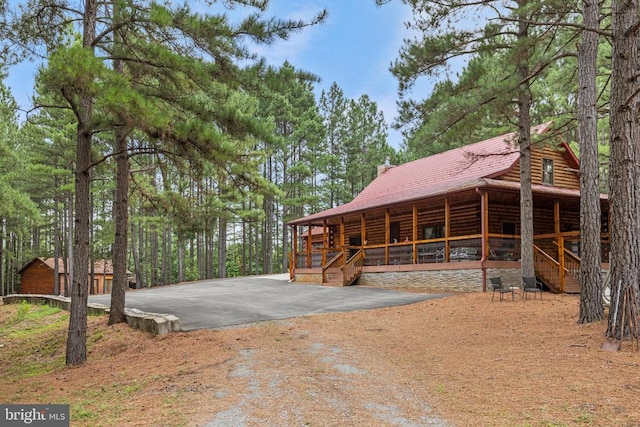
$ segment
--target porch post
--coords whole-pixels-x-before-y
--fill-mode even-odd
[[[389,252],[390,232],[390,215],[388,207],[385,211],[385,265],[389,265]]]
[[[564,245],[564,239],[561,233],[560,224],[560,204],[558,199],[554,199],[554,231],[556,235],[555,239],[558,246],[559,278],[559,283],[560,291],[564,293],[565,284]]]
[[[293,240],[292,245],[293,249],[292,260],[292,264],[290,267],[290,279],[294,281],[295,275],[295,270],[297,265],[298,241],[298,227],[299,226],[296,225],[292,226],[293,232]]]
[[[412,248],[412,263],[415,264],[417,263],[417,251],[416,244],[418,233],[417,226],[418,218],[418,214],[417,205],[414,203],[412,207],[412,243],[413,241]]]
[[[449,240],[450,234],[450,204],[448,196],[445,200],[445,253],[445,257],[444,261],[449,263],[450,259],[450,244]]]
[[[363,246],[365,245],[366,237],[366,220],[364,211],[361,215],[361,246]]]
[[[322,256],[321,265],[323,266],[326,264],[327,260],[328,237],[327,228],[327,221],[325,218],[323,221],[323,225],[322,246]]]
[[[340,218],[340,247],[344,247],[345,245],[345,231],[344,218],[342,215]]]
[[[481,259],[482,281],[482,291],[486,293],[487,287],[487,277],[486,262],[489,252],[488,223],[488,192],[482,192],[480,196],[481,208],[481,240],[482,244],[481,251]]]
[[[307,261],[307,268],[311,268],[312,266],[312,255],[311,251],[312,245],[312,238],[311,234],[312,226],[311,224],[308,224],[306,247]]]

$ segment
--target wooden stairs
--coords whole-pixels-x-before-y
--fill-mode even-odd
[[[561,251],[555,250],[555,257],[549,254],[550,250],[545,251],[541,247],[534,245],[534,268],[537,278],[546,285],[549,290],[554,293],[580,293],[580,285],[578,279],[578,274],[580,267],[580,259],[577,255],[565,248]]]
[[[364,250],[360,249],[351,256],[349,258],[347,254],[349,249],[345,248],[329,261],[322,267],[322,284],[329,286],[348,286],[354,284],[360,277],[362,273],[362,268],[364,264],[364,259],[365,255]]]

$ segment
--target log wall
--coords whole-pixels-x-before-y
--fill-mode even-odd
[[[37,261],[34,263],[21,273],[21,293],[28,294],[53,294],[54,288],[54,273],[48,266],[41,262]]]
[[[503,234],[503,223],[510,223],[515,224],[516,229],[515,232],[518,236],[520,232],[520,207],[512,205],[507,206],[503,205],[492,204],[489,199],[488,229],[489,227],[488,234]]]
[[[20,288],[20,292],[24,294],[33,294],[50,295],[54,294],[54,271],[44,263],[36,261],[21,273]],[[113,279],[113,275],[98,273],[94,275],[94,294],[110,294]],[[64,279],[63,274],[60,274],[60,294],[62,295],[64,291]]]
[[[554,180],[553,185],[557,187],[575,189],[580,189],[579,175],[573,170],[574,166],[568,164],[564,151],[557,150],[547,147],[539,147],[532,151],[531,165],[532,181],[533,184],[542,184],[542,158],[552,159],[554,164]],[[515,167],[510,172],[497,179],[520,182],[520,175],[519,162],[517,162]]]

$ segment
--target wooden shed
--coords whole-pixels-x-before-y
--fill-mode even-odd
[[[54,294],[55,267],[56,259],[52,258],[43,258],[39,257],[33,259],[24,265],[19,272],[20,276],[20,285],[21,293],[28,294]],[[93,287],[89,286],[89,292],[92,294],[101,294],[110,293],[113,279],[113,268],[111,260],[99,260],[94,263],[94,280]],[[59,258],[57,258],[60,289],[60,295],[64,295],[64,283],[67,270],[63,260]]]
[[[295,281],[329,284],[348,285],[359,279],[361,283],[383,282],[386,286],[401,280],[405,284],[422,281],[451,281],[462,276],[465,283],[456,289],[486,290],[486,276],[510,271],[515,281],[520,275],[520,190],[519,149],[515,143],[518,134],[511,133],[397,166],[379,165],[377,178],[349,203],[288,222],[292,229],[291,275]],[[531,152],[535,268],[537,277],[553,292],[579,292],[577,277],[580,260],[580,197],[579,162],[569,145],[556,138],[544,138],[551,123],[533,127],[534,144]],[[608,197],[603,193],[600,198],[602,211],[602,244],[603,268],[607,268],[609,249]],[[306,244],[305,238],[323,235],[311,245]]]

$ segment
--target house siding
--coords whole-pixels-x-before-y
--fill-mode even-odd
[[[53,294],[54,287],[52,270],[48,266],[41,262],[36,262],[28,267],[21,275],[21,293],[28,294]]]
[[[329,259],[343,245],[362,245],[366,257],[358,284],[387,287],[415,287],[444,292],[480,291],[489,277],[500,275],[510,286],[519,286],[521,271],[511,267],[520,258],[520,188],[519,151],[503,144],[513,138],[513,133],[477,143],[397,166],[379,176],[350,203],[289,222],[291,227],[328,226],[333,232],[328,247],[319,248],[313,253],[299,253],[293,272],[296,281],[315,282],[321,280],[321,274],[310,272],[322,270],[320,260]],[[579,254],[579,232],[580,228],[578,160],[566,143],[553,145],[532,145],[533,222],[535,244],[552,257],[560,244]],[[549,165],[546,159],[553,160],[553,179],[543,184],[543,164]],[[608,251],[608,226],[603,225],[603,253]],[[604,217],[608,216],[608,198],[600,196]],[[535,128],[534,133],[544,133],[550,124]],[[342,228],[345,235],[338,236]],[[424,227],[431,227],[427,234]]]
[[[532,184],[542,184],[542,158],[552,159],[554,163],[554,179],[553,186],[572,189],[580,189],[579,175],[574,171],[575,167],[569,164],[564,150],[557,150],[547,147],[540,147],[532,150],[531,163]],[[516,182],[520,182],[520,175],[519,162],[517,162],[515,167],[505,174],[498,178],[504,180]]]
[[[54,279],[55,275],[53,265],[55,265],[53,259],[36,258],[25,265],[20,272],[20,291],[24,294],[54,294]],[[88,290],[92,294],[97,294],[110,293],[113,279],[113,275],[110,271],[111,260],[102,260],[95,263],[94,272],[93,293],[89,282]],[[59,274],[59,293],[64,296],[64,279],[65,281],[64,267],[60,259],[59,264],[60,273]],[[107,272],[104,272],[104,264],[109,266]]]

